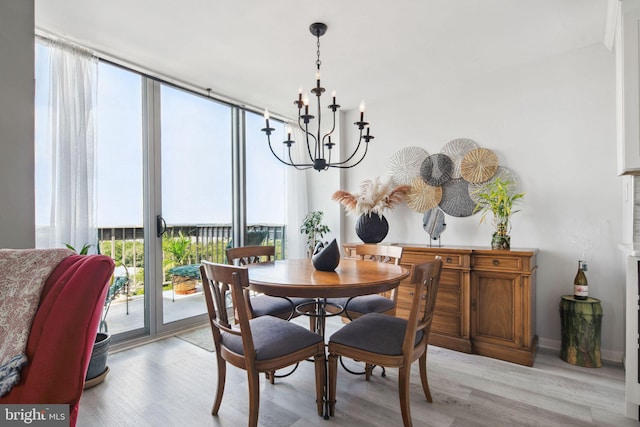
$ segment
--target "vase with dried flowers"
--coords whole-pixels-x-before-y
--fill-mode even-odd
[[[331,198],[341,203],[349,214],[360,215],[356,224],[356,234],[365,243],[377,243],[383,240],[387,235],[389,226],[387,221],[383,214],[387,210],[391,210],[403,201],[410,188],[408,185],[394,186],[390,179],[384,182],[378,177],[373,180],[366,180],[360,183],[360,193],[351,193],[341,190],[336,191]]]

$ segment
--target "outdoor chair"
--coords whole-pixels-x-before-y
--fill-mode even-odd
[[[217,390],[212,410],[212,415],[218,415],[224,391],[227,362],[247,372],[249,392],[249,426],[257,426],[258,420],[260,390],[259,377],[260,372],[268,373],[313,358],[315,365],[316,402],[318,415],[322,415],[326,357],[323,337],[293,323],[273,316],[263,316],[252,318],[245,302],[245,291],[249,284],[248,268],[214,263],[203,261],[201,267],[201,275],[213,338],[218,369],[218,379]],[[225,301],[226,292],[231,292],[233,303],[237,310],[238,324],[234,327],[229,321]]]
[[[366,362],[366,380],[370,380],[371,370],[374,365],[399,368],[399,398],[404,427],[412,426],[410,410],[410,370],[412,362],[419,360],[420,375],[423,391],[428,402],[432,402],[427,377],[427,348],[442,266],[442,260],[438,256],[435,260],[415,266],[413,281],[414,289],[412,304],[408,320],[380,313],[370,313],[362,316],[347,324],[331,336],[328,343],[329,359],[329,413],[334,416],[336,400],[337,368],[338,357],[342,356]]]
[[[126,297],[126,314],[129,314],[128,300],[129,298],[129,283],[130,281],[128,271],[125,266],[126,276],[118,276],[114,278],[109,288],[104,304],[102,318],[101,316],[99,331],[104,333],[108,332],[108,327],[106,319],[111,304],[115,298],[122,294]]]

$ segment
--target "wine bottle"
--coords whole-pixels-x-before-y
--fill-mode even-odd
[[[588,297],[588,284],[586,276],[583,271],[586,271],[587,265],[582,261],[578,261],[578,271],[574,280],[574,298],[577,300],[586,300]]]

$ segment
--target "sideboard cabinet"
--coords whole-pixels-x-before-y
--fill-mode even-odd
[[[429,261],[438,256],[442,257],[443,265],[430,338],[430,344],[459,351],[487,356],[529,366],[533,365],[537,344],[535,325],[535,294],[536,250],[532,249],[493,250],[479,247],[435,247],[413,244],[396,244],[404,248],[400,264],[412,271],[414,265]],[[408,278],[398,287],[398,301],[396,315],[407,319],[412,298],[412,287]],[[355,256],[355,243],[343,245],[345,256]]]

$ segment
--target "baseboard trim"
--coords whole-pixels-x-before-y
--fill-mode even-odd
[[[601,356],[603,361],[605,361],[618,364],[622,364],[624,353],[621,351],[605,350],[601,349]],[[556,351],[560,354],[561,344],[561,340],[556,340],[548,339],[539,337],[538,344],[538,348],[543,348],[547,350]]]

